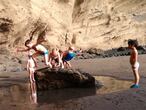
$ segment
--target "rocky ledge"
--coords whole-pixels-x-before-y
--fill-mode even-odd
[[[101,58],[107,58],[112,57],[125,56],[129,56],[130,54],[130,49],[127,48],[129,47],[118,47],[120,48],[115,48],[108,50],[105,51],[100,49],[95,48],[91,48],[87,50],[85,50],[74,59],[86,59]],[[138,46],[137,48],[139,55],[142,54],[146,54],[146,46]]]
[[[53,69],[47,68],[44,68],[40,69],[35,72],[35,76],[37,88],[37,90],[41,90],[58,89],[63,88],[80,87],[101,87],[102,83],[101,85],[100,82],[96,81],[95,78],[88,73],[79,71],[80,70],[68,69]]]

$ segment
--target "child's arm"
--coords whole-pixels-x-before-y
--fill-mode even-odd
[[[27,66],[27,71],[28,71],[30,66],[30,62],[28,60],[27,64],[26,68]]]
[[[32,57],[33,61],[35,65],[35,67],[37,67],[37,63],[36,59]]]
[[[37,63],[35,59],[33,58],[35,65],[35,67],[37,67]]]
[[[52,59],[51,56],[51,52],[48,56],[48,60],[51,64]]]
[[[26,48],[28,49],[17,49],[17,52],[26,52],[30,50],[30,48]]]

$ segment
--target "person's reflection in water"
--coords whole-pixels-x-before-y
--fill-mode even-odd
[[[37,93],[36,86],[35,82],[30,82],[30,88],[31,92],[30,99],[33,104],[37,104]]]

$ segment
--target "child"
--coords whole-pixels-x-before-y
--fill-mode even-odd
[[[140,77],[138,71],[139,67],[138,56],[138,52],[136,48],[138,45],[138,44],[137,40],[128,40],[128,48],[131,49],[130,63],[132,67],[132,72],[133,70],[134,76],[135,77],[134,84],[130,87],[133,88],[139,88],[139,83]]]
[[[63,62],[62,62],[60,54],[58,50],[58,49],[53,48],[51,53],[49,55],[49,61],[52,65],[54,67],[60,67],[61,65],[61,68],[64,68]],[[57,64],[58,62],[58,66]]]
[[[66,67],[71,67],[70,61],[77,55],[74,53],[74,47],[69,47],[68,50],[62,53],[61,57],[63,61],[64,65],[66,65]]]
[[[36,63],[32,56],[32,54],[29,50],[28,56],[27,69],[29,72],[30,84],[31,94],[31,98],[34,103],[37,103],[37,99],[36,88],[34,75],[36,67]]]
[[[22,52],[29,51],[31,49],[35,50],[35,53],[31,56],[34,58],[40,55],[43,55],[45,60],[45,64],[49,66],[51,69],[52,67],[52,66],[48,60],[48,50],[42,45],[37,43],[34,45],[32,44],[30,39],[28,39],[27,41],[26,39],[25,45],[27,48],[28,49],[19,50],[17,51]]]
[[[33,83],[35,82],[34,75],[34,74],[36,67],[36,62],[32,56],[32,53],[31,52],[27,53],[30,54],[28,56],[27,69],[29,72],[30,82]]]

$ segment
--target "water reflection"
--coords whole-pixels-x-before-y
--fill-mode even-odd
[[[23,79],[21,81],[20,79],[18,80],[4,79],[0,80],[0,105],[2,110],[10,109],[13,110],[40,110],[45,109],[46,106],[49,110],[49,108],[53,110],[60,110],[64,109],[68,110],[69,109],[75,110],[83,109],[83,108],[88,106],[88,104],[92,104],[92,99],[89,98],[92,96],[96,97],[96,94],[108,94],[112,92],[121,91],[129,88],[129,86],[133,83],[129,81],[119,80],[110,77],[96,76],[98,77],[94,77],[105,85],[103,87],[99,89],[93,88],[70,88],[58,90],[40,91],[38,91],[37,92],[35,83],[30,84]]]
[[[30,88],[31,92],[30,97],[30,101],[35,104],[37,104],[37,93],[36,86],[35,82],[30,82]]]
[[[96,88],[66,88],[68,89],[57,90],[43,91],[39,91],[38,94],[38,102],[39,104],[46,103],[55,103],[69,100],[81,98],[94,95],[96,94]]]
[[[132,84],[132,82],[131,81],[121,80],[116,79],[111,77],[101,76],[95,76],[95,79],[101,82],[104,86],[100,89],[95,92],[98,94],[108,94],[114,92],[120,91],[124,90],[129,89]]]

